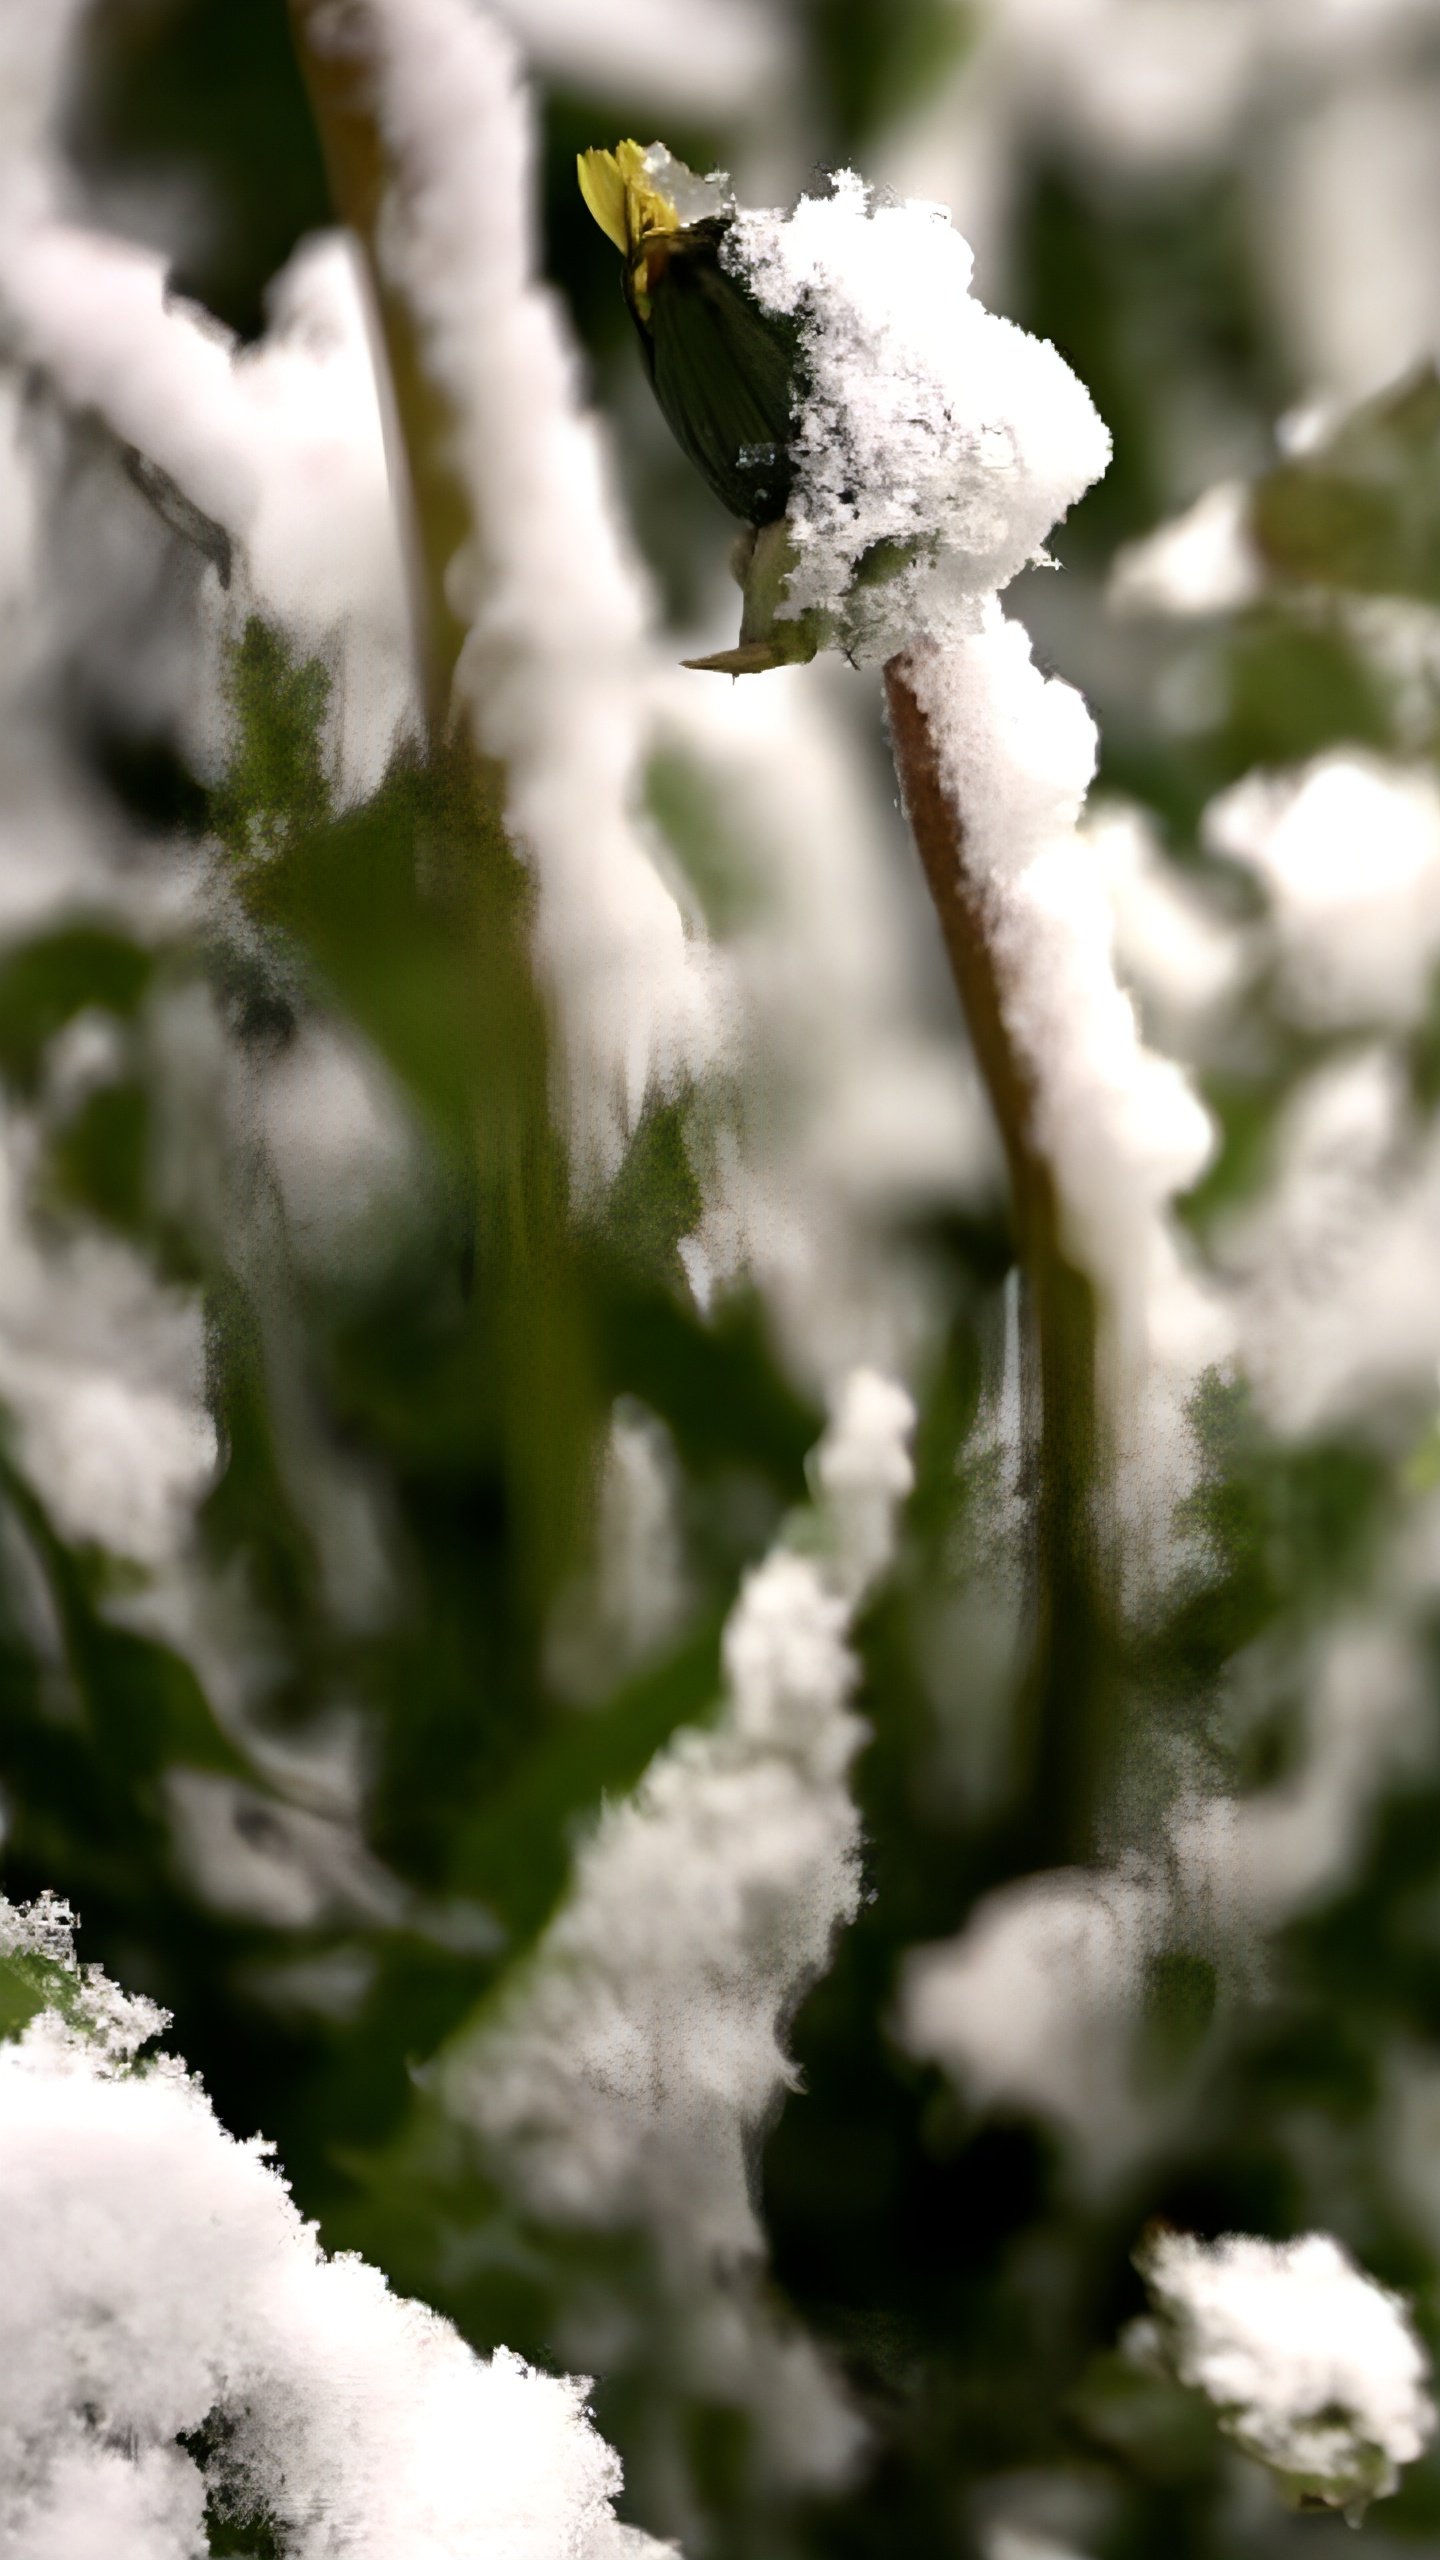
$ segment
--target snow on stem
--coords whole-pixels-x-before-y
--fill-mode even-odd
[[[1103,1691],[1104,1600],[1095,1501],[1100,1453],[1097,1384],[1097,1307],[1091,1281],[1064,1252],[1055,1170],[1040,1137],[1036,1067],[1013,1031],[1013,998],[998,943],[993,880],[980,862],[946,763],[922,660],[907,649],[885,662],[884,687],[891,744],[904,805],[929,887],[969,1036],[1004,1148],[1023,1297],[1021,1403],[1032,1530],[1034,1630],[1028,1702],[1030,1792],[1056,1836],[1035,1845],[1041,1857],[1061,1857],[1091,1848],[1085,1798],[1100,1774],[1095,1728]]]
[[[854,662],[883,662],[897,762],[961,999],[1009,1159],[1032,1371],[1028,1403],[1038,1609],[1032,1799],[1062,1831],[1030,1844],[1043,1854],[1088,1845],[1082,1791],[1106,1766],[1087,1704],[1105,1652],[1097,1537],[1097,1298],[1126,1294],[1125,1261],[1156,1262],[1155,1213],[1195,1133],[1114,980],[1106,884],[1078,853],[1077,819],[1094,766],[1094,730],[1077,696],[1036,673],[1023,632],[1001,618],[997,597],[1109,460],[1109,437],[1086,391],[1055,349],[987,310],[970,292],[971,252],[939,205],[884,202],[851,170],[788,211],[741,209],[720,172],[700,181],[662,146],[627,141],[582,155],[579,180],[592,214],[624,258],[623,287],[655,395],[676,437],[720,501],[750,528],[735,556],[746,596],[738,648],[688,662],[730,675],[753,674],[836,645]]]
[[[415,508],[415,577],[427,639],[431,736],[467,740],[489,809],[503,817],[533,885],[535,955],[562,1034],[574,1176],[583,1187],[616,1171],[648,1101],[678,1092],[718,1039],[705,950],[691,939],[656,864],[642,801],[649,732],[648,596],[612,502],[602,438],[581,397],[577,364],[554,299],[535,276],[531,118],[515,46],[498,24],[452,0],[369,0],[340,15],[314,0],[289,1],[338,210],[359,240],[386,353],[401,476]]]
[[[451,419],[425,364],[421,332],[407,298],[390,279],[378,245],[388,172],[375,98],[371,50],[319,0],[289,0],[297,54],[309,94],[336,213],[351,233],[359,249],[379,356],[377,368],[385,414],[387,457],[401,507],[409,559],[416,641],[432,737],[443,734],[464,625],[446,593],[446,568],[467,537],[471,519],[463,482],[452,456]]]

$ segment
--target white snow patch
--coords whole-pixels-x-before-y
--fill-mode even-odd
[[[508,817],[535,871],[539,965],[556,994],[567,1059],[570,1118],[581,1175],[613,1172],[649,1098],[676,1092],[715,1044],[706,956],[661,879],[641,802],[648,741],[648,598],[619,524],[598,424],[582,405],[577,362],[553,295],[535,280],[532,119],[513,44],[494,22],[452,0],[365,0],[379,111],[394,173],[381,224],[384,264],[417,318],[431,371],[455,418],[454,457],[470,499],[475,541],[450,567],[451,594],[469,629],[457,680],[483,750],[506,764]]]
[[[1123,2167],[1144,2120],[1130,2081],[1130,2051],[1139,2008],[1143,1958],[1160,1910],[1153,1888],[1141,1878],[1065,1868],[1021,1879],[986,1894],[957,1938],[914,1950],[904,1960],[896,2032],[907,2052],[939,2063],[981,2107],[1010,2106],[1030,2110],[1079,2139],[1087,2151]]]
[[[1396,2488],[1399,2467],[1417,2459],[1435,2430],[1436,2410],[1427,2388],[1429,2364],[1402,2299],[1366,2275],[1334,2238],[1315,2232],[1285,2243],[1232,2234],[1209,2243],[1179,2232],[1160,2231],[1147,2240],[1140,2263],[1170,2339],[1181,2379],[1205,2392],[1227,2430],[1253,2456],[1337,2506],[1353,2507]]]
[[[138,1255],[117,1240],[89,1232],[43,1244],[25,1215],[23,1199],[29,1148],[13,1121],[0,1120],[0,1394],[14,1419],[20,1460],[62,1534],[156,1569],[177,1555],[186,1540],[193,1508],[213,1478],[217,1457],[216,1431],[203,1403],[204,1341],[199,1301],[160,1286]]]
[[[878,203],[854,172],[841,171],[829,197],[802,197],[793,214],[741,211],[721,252],[767,310],[799,319],[806,382],[793,444],[798,480],[786,515],[800,559],[788,582],[787,613],[817,606],[839,614],[859,656],[881,658],[920,636],[950,639],[978,628],[983,603],[1037,556],[1049,531],[1108,465],[1111,442],[1087,392],[1054,348],[987,310],[970,294],[971,251],[941,206]],[[851,585],[864,556],[877,544],[915,547],[907,566],[863,591]]]
[[[856,715],[855,679],[828,659],[727,686],[674,672],[657,693],[657,744],[681,763],[723,846],[734,913],[716,922],[725,964],[725,1086],[720,1133],[702,1139],[703,1113],[690,1125],[704,1201],[690,1256],[717,1296],[743,1273],[762,1288],[792,1369],[823,1392],[855,1364],[910,1372],[934,1321],[922,1277],[894,1231],[938,1204],[975,1199],[994,1189],[998,1168],[981,1098],[957,1031],[918,867],[888,806]]]
[[[897,1505],[912,1481],[907,1445],[914,1409],[901,1389],[869,1372],[848,1379],[813,1463],[818,1516],[802,1515],[813,1554],[784,1539],[747,1577],[724,1634],[726,1709],[712,1731],[686,1730],[655,1759],[633,1796],[608,1808],[581,1855],[572,1896],[550,1927],[524,1984],[456,2067],[453,2100],[520,2160],[527,2190],[550,2211],[583,2220],[659,2219],[687,2232],[687,2245],[733,2250],[756,2240],[741,2141],[787,2075],[776,2032],[805,1981],[822,1967],[835,1929],[855,1910],[857,1821],[845,1778],[863,1729],[847,1705],[856,1671],[845,1637],[854,1604],[889,1559]]]
[[[1230,613],[1256,601],[1263,587],[1264,566],[1249,534],[1250,490],[1242,481],[1227,481],[1210,488],[1183,514],[1117,551],[1109,582],[1109,600],[1115,611],[1131,615],[1156,615],[1184,619]]]
[[[731,116],[753,117],[757,99],[781,89],[794,74],[783,24],[755,0],[626,0],[626,6],[597,8],[592,0],[502,0],[498,12],[530,61],[568,89],[587,90],[603,101],[634,100],[657,112],[709,122]]]
[[[1235,1316],[1242,1361],[1268,1424],[1288,1436],[1353,1425],[1390,1400],[1429,1393],[1440,1351],[1440,1300],[1434,1284],[1440,1249],[1440,1139],[1418,1126],[1399,1062],[1385,1048],[1369,1047],[1328,1061],[1300,1083],[1279,1118],[1271,1180],[1254,1206],[1236,1214],[1215,1240],[1214,1255]]]
[[[1116,980],[1112,955],[1114,923],[1104,872],[1077,826],[1095,760],[1095,728],[1078,693],[1034,667],[1028,635],[991,603],[981,633],[947,651],[917,650],[907,668],[937,744],[941,771],[963,826],[967,865],[987,904],[1010,1033],[1034,1080],[1036,1135],[1060,1188],[1073,1252],[1120,1308],[1142,1299],[1156,1259],[1157,1210],[1204,1169],[1214,1141],[1210,1119],[1179,1068],[1143,1047],[1133,1005]]]
[[[1212,848],[1252,867],[1269,890],[1285,996],[1294,1015],[1310,1027],[1331,1029],[1370,1024],[1410,1028],[1423,1017],[1440,948],[1440,787],[1429,767],[1396,767],[1357,750],[1326,753],[1296,774],[1251,773],[1209,806],[1204,831]]]
[[[276,2521],[299,2560],[322,2560],[340,2546],[357,2560],[452,2560],[465,2552],[509,2560],[614,2560],[623,2538],[610,2510],[620,2467],[585,2415],[585,2384],[539,2375],[502,2350],[485,2363],[432,2311],[391,2295],[380,2275],[354,2257],[325,2258],[258,2142],[238,2143],[219,2126],[199,2086],[173,2061],[134,2068],[129,2059],[164,2017],[78,1975],[68,1951],[63,1907],[44,1904],[36,1919],[0,1908],[0,1950],[41,1953],[70,1973],[81,2015],[68,2026],[50,2009],[0,2049],[0,2189],[6,2280],[0,2299],[0,2542],[9,2560],[73,2560],[102,2547],[132,2560],[192,2560],[208,2487]],[[224,2442],[206,2462],[179,2442],[214,2420]]]
[[[1216,912],[1185,873],[1165,856],[1152,820],[1141,807],[1107,800],[1086,810],[1081,831],[1105,878],[1112,911],[1115,957],[1122,980],[1134,990],[1148,1026],[1154,1024],[1166,1054],[1184,1057],[1207,1032],[1228,999],[1239,994],[1245,955],[1244,934]]]
[[[1231,1323],[1169,1215],[1169,1203],[1202,1172],[1213,1147],[1213,1125],[1181,1066],[1144,1046],[1134,1005],[1115,975],[1116,916],[1104,862],[1077,823],[1095,760],[1095,728],[1078,693],[1034,667],[1027,634],[992,601],[975,638],[910,653],[905,668],[935,742],[941,776],[961,820],[968,876],[983,901],[1008,1032],[1031,1085],[1031,1131],[1057,1188],[1066,1251],[1098,1286],[1117,1440],[1119,1497],[1163,1570],[1173,1503],[1189,1482],[1194,1459],[1186,1406],[1197,1379],[1231,1350]]]
[[[255,349],[242,350],[210,316],[170,295],[164,260],[147,248],[51,222],[0,236],[0,303],[22,350],[75,410],[98,412],[119,439],[159,466],[190,504],[225,530],[237,546],[239,577],[228,599],[211,572],[209,644],[196,658],[194,726],[212,765],[226,753],[218,655],[253,609],[278,625],[297,650],[324,658],[332,674],[331,752],[342,794],[358,797],[373,788],[399,733],[414,722],[413,647],[399,527],[390,487],[367,325],[351,245],[337,232],[304,244],[272,289],[270,331]]]
[[[447,2104],[479,2129],[535,2211],[562,2222],[648,2228],[675,2289],[683,2327],[712,2387],[756,2406],[793,2477],[837,2478],[855,2449],[855,2424],[808,2345],[759,2317],[733,2272],[758,2265],[762,2242],[747,2178],[747,2141],[792,2077],[780,2036],[805,1986],[824,1969],[835,1933],[857,1910],[859,1825],[846,1777],[864,1728],[849,1706],[857,1669],[846,1638],[856,1603],[890,1557],[896,1506],[909,1487],[910,1400],[890,1382],[862,1374],[849,1380],[813,1461],[816,1503],[746,1579],[724,1634],[725,1703],[717,1725],[681,1732],[655,1759],[631,1797],[609,1807],[579,1856],[572,1892],[496,2017],[456,2050],[446,2074]]]

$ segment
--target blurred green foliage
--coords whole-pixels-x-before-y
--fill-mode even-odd
[[[104,187],[128,191],[163,221],[176,253],[175,285],[247,338],[264,328],[264,290],[302,237],[330,221],[329,199],[321,157],[291,45],[285,0],[109,0],[91,21],[85,68],[72,108],[71,147],[81,170]]]
[[[204,1292],[222,1462],[200,1529],[215,1587],[240,1589],[265,1636],[259,1705],[240,1726],[175,1648],[135,1619],[116,1560],[68,1546],[6,1440],[0,1474],[16,1589],[43,1593],[44,1641],[19,1605],[0,1627],[0,1759],[6,1892],[61,1891],[84,1916],[83,1952],[174,2010],[176,2039],[234,2130],[274,2136],[302,2211],[492,2344],[546,2358],[577,2307],[597,2342],[597,2414],[624,2457],[636,2519],[666,2530],[677,2472],[705,2553],[840,2560],[971,2553],[1008,2477],[1054,2472],[1093,2560],[1218,2560],[1294,2548],[1285,2520],[1236,2501],[1234,2461],[1193,2399],[1113,2351],[1143,2295],[1129,2255],[1146,2221],[1284,2234],[1322,2222],[1440,2321],[1436,2262],[1386,2149],[1390,2054],[1436,2051],[1440,1793],[1433,1771],[1391,1791],[1351,1882],[1282,1933],[1263,1999],[1238,1992],[1203,1949],[1154,1949],[1134,2063],[1139,2088],[1182,2092],[1148,2149],[1088,2185],[1056,2131],[1017,2109],[979,2116],[889,2035],[903,1952],[954,1932],[1063,1814],[1014,1746],[1008,1678],[947,1640],[980,1574],[996,1482],[978,1419],[1002,1321],[1009,1244],[999,1220],[941,1220],[920,1240],[947,1317],[923,1391],[916,1485],[898,1568],[862,1627],[867,1900],[796,2024],[799,2077],[754,2165],[780,2304],[831,2349],[871,2433],[856,2487],[828,2500],[777,2499],[755,2469],[743,2415],[686,2383],[654,2266],[636,2234],[582,2237],[528,2217],[437,2106],[425,2069],[483,2008],[558,1904],[585,1821],[719,1696],[719,1628],[740,1576],[796,1501],[819,1423],[750,1298],[699,1314],[677,1258],[699,1197],[681,1114],[656,1108],[605,1204],[576,1201],[554,1126],[554,1038],[529,966],[527,891],[484,782],[459,757],[402,755],[364,806],[335,808],[317,744],[329,677],[252,621],[233,662],[234,746],[218,783],[179,776],[183,834],[219,848],[230,920],[203,944],[86,917],[9,941],[0,957],[0,1077],[16,1107],[39,1107],[51,1042],[90,1011],[130,1034],[126,1070],[45,1131],[34,1196],[59,1233],[116,1232]],[[1354,595],[1436,600],[1440,394],[1427,376],[1256,479],[1251,522],[1270,572],[1261,598],[1186,635],[1204,715],[1181,730],[1138,694],[1107,744],[1106,774],[1152,810],[1179,861],[1213,883],[1198,814],[1228,780],[1341,742],[1415,748],[1349,604]],[[1252,1790],[1291,1766],[1307,1640],[1366,1590],[1407,1496],[1392,1428],[1273,1443],[1243,1393],[1216,1385],[1202,1399],[1192,1575],[1124,1644],[1125,1734],[1160,1795],[1187,1754]],[[1263,327],[1234,185],[1218,178],[1133,205],[1042,156],[1024,175],[1014,311],[1071,356],[1117,433],[1117,466],[1060,542],[1079,582],[1181,496],[1176,413],[1218,384],[1251,457],[1291,387]],[[98,16],[74,148],[96,184],[198,190],[177,281],[242,332],[260,326],[265,281],[328,208],[279,0],[126,0]],[[165,1161],[162,1051],[146,1038],[180,988],[204,993],[241,1049],[269,1057],[325,1024],[359,1044],[399,1099],[414,1148],[411,1187],[343,1266],[307,1262],[233,1130],[213,1132],[227,1212],[217,1225],[174,1196]],[[546,1642],[556,1603],[583,1572],[605,1417],[626,1396],[665,1426],[682,1482],[690,1607],[661,1653],[577,1708]],[[340,1711],[360,1719],[366,1844],[391,1890],[332,1895],[290,1924],[208,1898],[177,1854],[167,1789],[176,1768],[234,1781],[257,1849],[292,1819],[278,1755]],[[962,11],[818,0],[799,14],[824,153],[864,149],[967,41]],[[1252,1037],[1206,1079],[1222,1146],[1185,1213],[1202,1239],[1265,1183],[1280,1111],[1319,1047],[1267,1015],[1258,989]],[[541,169],[549,258],[605,386],[629,355],[612,254],[573,201],[573,150],[606,134],[595,104],[552,97]],[[674,757],[652,771],[651,809],[721,933],[750,898],[699,781]],[[336,1591],[315,1452],[382,1520],[387,1571],[365,1607]],[[682,598],[724,525],[672,481],[642,527]],[[1237,1738],[1214,1715],[1238,1656],[1260,1648],[1283,1667],[1260,1723]],[[1382,2530],[1420,2552],[1440,2537],[1440,2466],[1411,2473]],[[0,1969],[0,2028],[14,2032],[46,1986],[9,1960]],[[1417,1100],[1436,1102],[1440,1004],[1412,1045]],[[727,135],[668,135],[698,166],[726,155]],[[211,2549],[260,2551],[250,2531],[215,2521]]]
[[[1255,538],[1271,570],[1289,582],[1388,597],[1410,597],[1432,604],[1440,597],[1440,380],[1428,366],[1409,382],[1358,409],[1313,450],[1296,455],[1267,474],[1256,487],[1250,515]]]

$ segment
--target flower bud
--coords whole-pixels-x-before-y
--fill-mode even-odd
[[[589,150],[578,157],[579,183],[588,208],[624,257],[624,288],[658,404],[680,446],[727,510],[747,525],[763,526],[783,517],[794,480],[790,452],[799,334],[795,319],[766,313],[722,258],[734,208],[722,178],[699,180],[661,146],[624,141],[614,150]]]

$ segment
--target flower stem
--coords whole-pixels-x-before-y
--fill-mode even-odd
[[[486,1374],[477,1346],[485,1344],[497,1384],[493,1420],[517,1560],[512,1572],[538,1627],[581,1550],[600,1414],[572,1215],[568,1156],[550,1104],[555,1033],[532,960],[532,885],[507,832],[505,765],[478,746],[470,720],[455,715],[455,677],[467,631],[451,600],[450,568],[463,549],[481,547],[475,507],[455,460],[458,427],[451,400],[433,372],[419,318],[382,254],[387,207],[425,177],[397,160],[381,122],[373,11],[336,9],[330,0],[288,0],[294,45],[310,101],[337,217],[354,238],[366,286],[391,485],[405,537],[426,736],[423,780],[413,796],[414,855],[427,902],[451,947],[468,953],[474,980],[470,1161],[459,1174],[465,1235],[457,1276],[475,1363],[456,1372],[478,1384]],[[475,1429],[489,1427],[477,1401]]]
[[[891,743],[904,805],[930,890],[973,1051],[994,1115],[1007,1163],[1016,1256],[1021,1280],[1022,1425],[1030,1522],[1031,1650],[1022,1721],[1022,1784],[1028,1805],[1022,1854],[1036,1864],[1092,1855],[1105,1779],[1110,1616],[1101,1569],[1099,1515],[1103,1473],[1096,1377],[1097,1311],[1093,1286],[1065,1255],[1055,1173],[1037,1137],[1035,1075],[1011,1034],[991,901],[968,860],[964,817],[946,787],[933,734],[901,653],[887,662],[884,679]]]
[[[380,247],[381,217],[387,190],[394,182],[375,108],[375,73],[360,26],[339,16],[326,0],[288,0],[295,50],[309,97],[337,218],[348,228],[359,253],[377,346],[376,376],[384,409],[387,459],[405,525],[417,648],[431,740],[438,745],[447,728],[454,674],[465,633],[447,594],[447,571],[472,532],[470,503],[452,459],[455,426],[446,401],[427,371],[420,336],[409,304],[387,273]]]

